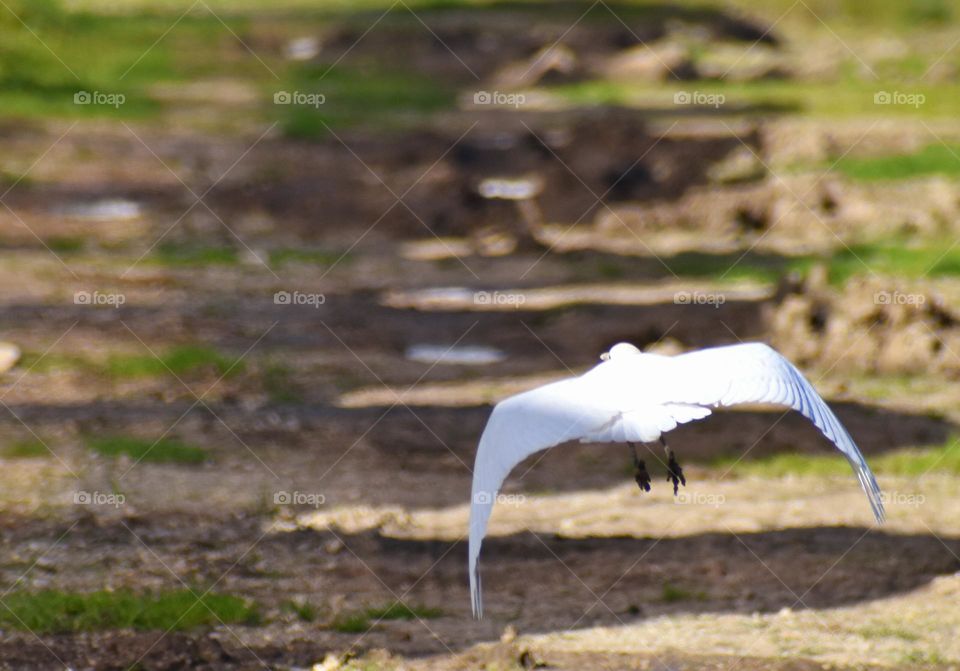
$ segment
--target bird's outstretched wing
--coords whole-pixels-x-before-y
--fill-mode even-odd
[[[884,520],[884,509],[880,489],[862,454],[844,427],[806,378],[785,358],[773,349],[761,343],[749,343],[707,349],[662,359],[663,373],[651,387],[660,403],[685,403],[711,407],[720,407],[748,403],[766,403],[786,406],[798,411],[811,421],[844,455],[850,463],[868,499],[878,524]]]
[[[504,480],[514,466],[530,455],[563,442],[576,439],[600,428],[610,421],[612,413],[588,393],[588,384],[581,376],[557,382],[508,398],[496,405],[480,439],[473,475],[469,537],[469,570],[473,611],[476,617],[482,617],[478,556],[494,501]]]
[[[469,569],[474,616],[482,617],[478,556],[491,512],[502,483],[513,468],[530,455],[561,443],[578,439],[591,442],[651,440],[682,423],[709,415],[709,410],[679,403],[659,406],[650,404],[642,395],[624,395],[618,382],[623,376],[619,362],[605,361],[581,376],[559,381],[507,398],[496,405],[481,436],[474,467],[469,536]]]

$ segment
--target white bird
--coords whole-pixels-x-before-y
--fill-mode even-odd
[[[671,357],[642,352],[629,343],[619,343],[601,357],[601,363],[580,376],[561,380],[508,398],[496,404],[481,437],[474,467],[469,534],[469,575],[474,616],[483,617],[478,558],[492,508],[504,479],[517,464],[532,454],[567,441],[594,442],[627,442],[637,455],[632,443],[662,441],[669,457],[668,479],[673,481],[675,494],[679,483],[685,484],[682,471],[661,435],[681,424],[707,417],[713,408],[749,403],[784,405],[800,412],[837,446],[853,467],[878,523],[883,522],[884,512],[880,489],[865,459],[843,426],[805,377],[787,359],[765,344],[753,343],[711,348]],[[634,456],[640,488],[649,490],[649,479],[642,461]]]

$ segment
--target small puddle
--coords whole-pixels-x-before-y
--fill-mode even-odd
[[[391,306],[391,298],[399,296],[408,297],[403,307],[420,307],[421,305],[440,306],[451,308],[457,308],[474,304],[477,291],[466,287],[435,287],[407,292],[390,293],[383,302]]]
[[[388,291],[381,296],[380,304],[397,309],[414,309],[426,311],[488,311],[546,310],[579,305],[613,305],[646,306],[670,304],[690,304],[695,306],[716,307],[730,301],[757,302],[771,299],[775,289],[771,283],[749,282],[698,282],[661,280],[645,282],[565,285],[534,288],[509,288],[489,290],[479,290],[462,287],[434,287],[423,289]]]
[[[58,209],[58,213],[64,216],[89,221],[113,221],[132,220],[138,218],[142,215],[142,208],[140,204],[134,201],[120,198],[108,198],[85,203],[77,203],[68,205]]]
[[[490,178],[482,181],[477,189],[482,198],[491,199],[518,200],[529,200],[539,195],[543,188],[543,180],[539,178]]]
[[[284,55],[288,60],[299,61],[308,61],[314,58],[319,54],[321,46],[319,40],[314,37],[300,37],[291,40],[284,46]]]
[[[4,373],[15,366],[21,358],[21,349],[14,344],[7,342],[0,342],[0,373]]]
[[[417,344],[406,349],[405,358],[412,361],[431,364],[438,363],[460,365],[481,365],[500,362],[506,359],[506,353],[499,349],[487,346],[454,346],[423,344]]]

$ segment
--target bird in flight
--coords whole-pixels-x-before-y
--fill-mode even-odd
[[[529,455],[567,441],[626,443],[633,456],[636,482],[643,491],[650,491],[650,479],[643,461],[637,456],[635,444],[660,441],[666,451],[668,479],[676,492],[687,482],[678,461],[662,435],[681,424],[705,418],[716,408],[748,403],[781,405],[799,411],[833,442],[851,464],[879,524],[885,517],[880,489],[866,461],[842,424],[807,380],[785,357],[763,343],[750,343],[704,349],[672,357],[642,352],[630,343],[618,343],[600,357],[602,362],[582,375],[551,383],[508,398],[496,404],[481,437],[474,467],[469,532],[469,576],[474,617],[483,617],[478,559],[491,511],[503,482],[512,469]]]

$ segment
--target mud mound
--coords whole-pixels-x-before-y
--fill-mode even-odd
[[[769,318],[772,340],[786,356],[802,363],[870,373],[895,374],[915,374],[921,371],[944,373],[954,377],[960,373],[960,316],[929,283],[908,283],[880,277],[852,279],[842,290],[827,289],[818,270],[798,292],[786,295],[772,310]]]
[[[535,179],[543,185],[536,201],[546,222],[589,222],[594,214],[606,210],[596,202],[602,196],[611,203],[676,200],[692,186],[708,183],[708,169],[742,144],[733,136],[661,137],[648,127],[647,117],[639,112],[614,109],[552,115],[505,114],[479,115],[476,124],[462,123],[456,129],[412,131],[398,137],[360,136],[344,133],[319,145],[307,147],[281,142],[263,142],[252,153],[264,166],[258,173],[220,184],[208,197],[219,213],[260,211],[266,218],[284,219],[284,229],[306,239],[367,230],[375,220],[377,231],[393,237],[421,237],[467,235],[485,227],[517,228],[522,220],[514,201],[484,198],[479,188],[485,179]],[[397,205],[395,195],[402,196],[405,205]]]
[[[645,45],[673,39],[680,33],[694,34],[700,42],[719,41],[748,44],[777,45],[777,40],[769,28],[756,21],[710,8],[691,8],[657,4],[642,6],[614,3],[600,5],[574,1],[545,4],[535,3],[499,2],[471,8],[441,8],[419,11],[416,16],[398,10],[387,15],[376,29],[366,32],[377,14],[359,14],[326,34],[319,60],[334,60],[348,51],[344,64],[350,66],[374,61],[410,63],[417,72],[448,81],[475,83],[477,79],[526,85],[545,53],[560,45],[572,58],[573,66],[566,76],[577,80],[606,70],[610,62],[629,54],[635,46],[649,52]],[[681,78],[695,74],[681,62],[665,69],[662,54],[654,68],[659,75]],[[529,30],[516,31],[518,25],[530,26]]]

